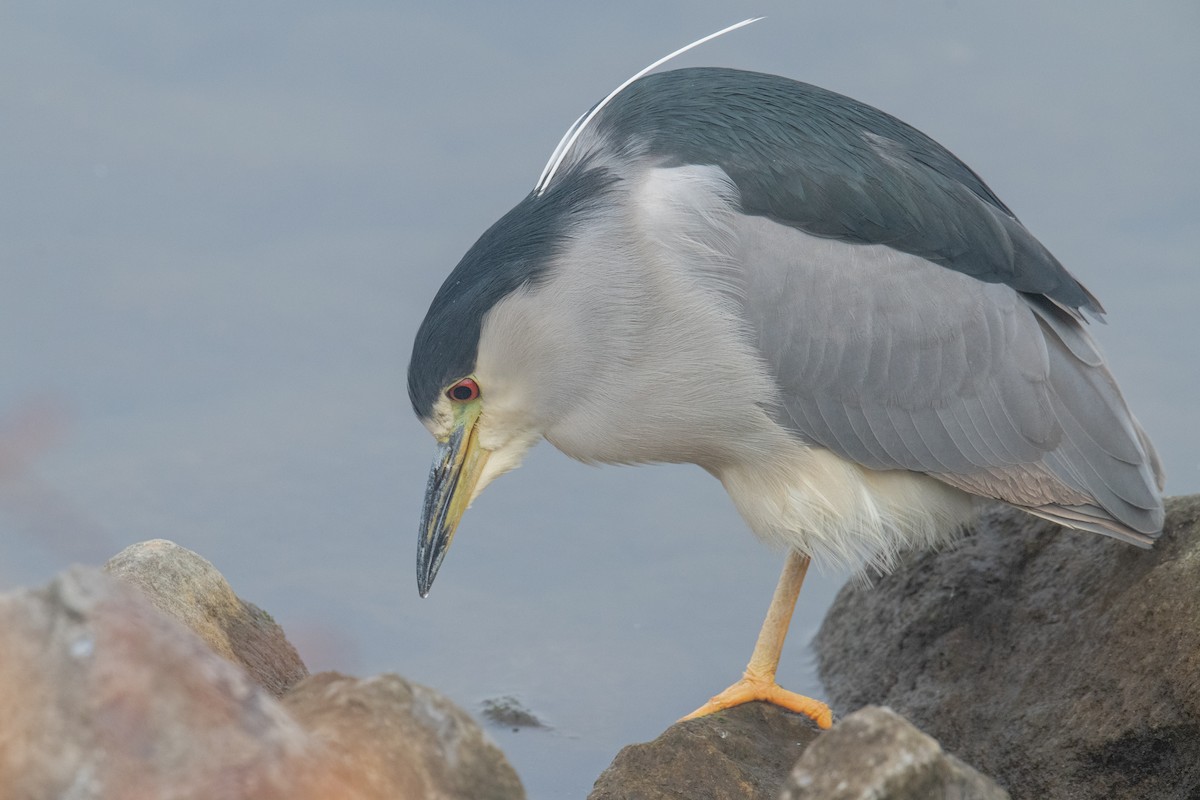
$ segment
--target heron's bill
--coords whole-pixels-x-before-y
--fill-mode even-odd
[[[479,446],[476,427],[481,408],[478,402],[470,402],[456,408],[454,428],[446,439],[439,441],[438,452],[431,469],[426,492],[417,550],[417,577],[420,596],[427,596],[460,520],[472,498],[489,453]]]

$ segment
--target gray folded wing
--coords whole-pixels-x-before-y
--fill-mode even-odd
[[[779,421],[799,436],[871,468],[918,470],[973,493],[1004,500],[1063,523],[1146,545],[1162,528],[1161,468],[1151,445],[1132,416],[1094,343],[1081,325],[1083,310],[1100,316],[1100,304],[1030,233],[974,172],[932,139],[893,117],[836,93],[775,76],[708,67],[650,75],[629,86],[597,119],[599,138],[617,156],[642,159],[647,167],[704,166],[717,168],[737,192],[736,231],[745,286],[744,319],[780,388]]]
[[[884,245],[863,245],[812,236],[764,218],[745,216],[737,222],[747,283],[744,310],[761,352],[780,387],[779,421],[799,436],[873,469],[917,470],[975,494],[1004,500],[1066,524],[1145,544],[1162,528],[1157,460],[1090,337],[1075,318],[1041,296],[1020,293],[1005,284],[984,282]]]

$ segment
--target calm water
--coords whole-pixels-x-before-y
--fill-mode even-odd
[[[265,607],[283,624],[311,667],[366,675],[391,670],[440,689],[474,712],[485,698],[515,693],[550,729],[493,732],[536,798],[581,797],[623,744],[650,738],[741,673],[781,562],[751,538],[715,481],[694,467],[592,468],[571,463],[545,445],[486,493],[467,516],[428,601],[417,598],[413,560],[419,504],[434,447],[409,410],[403,379],[412,335],[436,287],[475,237],[529,189],[564,128],[577,114],[646,62],[740,17],[720,4],[527,5],[518,13],[483,4],[283,4],[181,11],[153,4],[14,4],[0,15],[0,586],[35,585],[74,561],[98,563],[130,542],[166,536],[212,559],[243,597]],[[803,9],[770,1],[750,10],[771,17],[684,60],[789,74],[872,102],[919,126],[958,152],[1107,305],[1111,323],[1097,331],[1135,409],[1163,452],[1174,494],[1198,489],[1195,338],[1197,195],[1197,10],[1187,3],[1045,5],[1026,1],[982,10],[936,3]],[[781,669],[783,683],[820,694],[806,646],[843,576],[815,574],[806,586]]]

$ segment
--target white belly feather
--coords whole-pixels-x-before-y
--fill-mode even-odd
[[[887,570],[901,550],[935,546],[948,540],[975,514],[977,498],[922,474],[906,471],[873,471],[824,449],[789,441],[768,457],[727,465],[716,473],[747,523],[761,539],[774,546],[792,548],[812,556],[817,563],[857,568],[867,565]]]

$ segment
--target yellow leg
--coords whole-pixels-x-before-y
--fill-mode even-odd
[[[775,677],[784,642],[795,606],[810,560],[808,556],[791,551],[788,556],[750,660],[742,679],[711,699],[704,705],[684,718],[691,719],[752,701],[765,701],[808,716],[824,730],[832,724],[832,713],[825,703],[781,688],[775,681]]]

